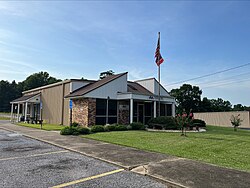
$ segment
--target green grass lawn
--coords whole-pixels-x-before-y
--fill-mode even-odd
[[[168,154],[175,156],[197,160],[226,167],[248,171],[250,172],[250,130],[239,130],[235,132],[232,128],[228,128],[211,126],[207,126],[207,132],[199,133],[187,133],[187,137],[180,136],[180,133],[153,132],[141,131],[108,132],[103,133],[99,133],[88,135],[82,136],[84,137],[121,145],[137,148],[139,149],[151,151]]]
[[[58,131],[62,129],[64,126],[60,125],[50,124],[43,124],[42,128],[43,130],[47,130],[49,131],[56,130],[54,131],[58,130]],[[35,124],[21,123],[17,123],[17,125],[28,127],[33,128],[40,129],[41,125],[40,127],[40,124]]]
[[[10,118],[8,117],[4,117],[0,116],[0,120],[10,120]]]

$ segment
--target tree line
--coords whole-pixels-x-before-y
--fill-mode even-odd
[[[27,77],[24,81],[16,83],[16,81],[15,80],[11,82],[3,80],[0,81],[0,112],[10,112],[10,102],[13,100],[22,96],[22,92],[26,90],[29,90],[38,87],[43,86],[61,81],[61,80],[50,76],[49,73],[40,71],[42,72],[36,73],[35,73]]]
[[[197,86],[193,86],[189,84],[184,84],[179,88],[170,90],[170,95],[174,97],[175,97],[177,105],[177,113],[181,113],[184,110],[188,112],[192,109],[193,112],[213,112],[234,111],[250,111],[250,107],[248,106],[244,106],[241,104],[232,105],[228,100],[224,100],[221,98],[213,99],[209,99],[205,96],[202,100],[201,94],[202,96],[202,90]]]

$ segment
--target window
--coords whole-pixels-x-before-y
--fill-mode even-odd
[[[105,115],[106,117],[106,112],[107,100],[105,99],[96,99],[96,113],[97,117],[99,115]]]
[[[107,114],[107,99],[96,99],[96,124],[98,125],[102,125],[106,124],[107,118],[106,120]],[[117,123],[117,101],[115,100],[108,100],[108,124]]]
[[[165,105],[167,106],[167,116],[172,116],[172,105],[170,104]]]

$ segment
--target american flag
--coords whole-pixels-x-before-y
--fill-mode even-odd
[[[155,61],[158,67],[159,65],[160,67],[160,63],[161,65],[164,61],[164,60],[161,55],[160,52],[160,31],[159,34],[157,46],[155,54]]]

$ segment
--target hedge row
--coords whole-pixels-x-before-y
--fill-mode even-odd
[[[73,123],[71,127],[68,126],[63,128],[60,133],[62,135],[74,135],[87,134],[101,132],[119,131],[136,130],[145,130],[145,126],[141,123],[131,123],[131,124],[126,126],[126,125],[113,124],[109,125],[104,125],[106,126],[100,125],[95,125],[89,128],[85,127],[80,127],[77,123]]]

